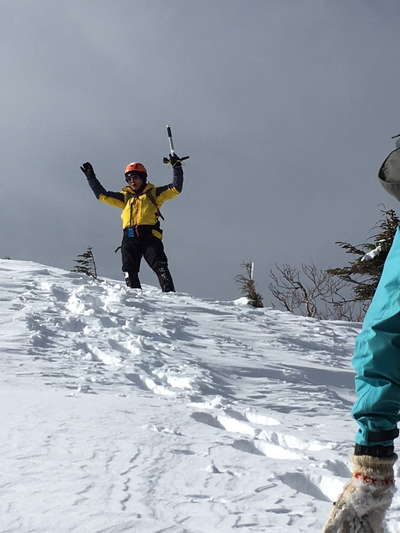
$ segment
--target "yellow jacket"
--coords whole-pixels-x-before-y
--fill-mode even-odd
[[[169,200],[177,196],[182,191],[183,177],[181,166],[174,169],[174,180],[171,184],[159,187],[155,187],[153,184],[149,183],[140,194],[136,194],[131,187],[127,186],[123,187],[120,192],[106,191],[96,178],[88,178],[89,184],[98,199],[103,202],[122,209],[121,217],[123,230],[128,227],[149,226],[155,226],[152,230],[153,235],[162,239],[162,232],[159,226],[159,217],[163,218],[159,210],[165,201]]]

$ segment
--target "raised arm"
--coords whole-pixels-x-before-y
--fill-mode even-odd
[[[179,159],[173,166],[173,182],[167,185],[160,187],[156,187],[156,194],[157,202],[159,206],[167,200],[171,199],[175,197],[182,192],[183,186],[183,170]]]
[[[88,181],[88,183],[96,197],[98,199],[103,202],[113,206],[123,208],[125,205],[125,201],[124,196],[121,192],[106,191],[102,185],[97,178],[92,166],[88,161],[80,167],[82,171],[85,175]]]

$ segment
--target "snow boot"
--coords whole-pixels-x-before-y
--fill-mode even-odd
[[[140,279],[139,281],[138,273],[129,272],[125,272],[125,277],[126,285],[130,288],[141,289]]]
[[[383,533],[385,513],[391,504],[394,492],[394,472],[393,467],[397,458],[395,454],[391,457],[376,457],[364,455],[354,455],[352,460],[353,466],[353,474],[352,479],[345,487],[337,502],[335,502],[322,533]]]

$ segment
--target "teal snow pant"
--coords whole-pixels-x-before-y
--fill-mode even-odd
[[[356,400],[352,413],[359,426],[358,432],[356,436],[356,443],[366,446],[382,445],[387,446],[393,445],[393,439],[398,436],[397,423],[400,419],[399,415],[400,407],[400,233],[398,229],[384,266],[383,272],[378,286],[363,323],[362,331],[357,337],[353,362],[353,366],[356,372],[355,384],[356,392]]]

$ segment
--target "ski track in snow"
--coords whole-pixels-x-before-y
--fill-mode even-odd
[[[4,468],[0,483],[0,532],[109,532],[178,533],[320,531],[328,510],[350,474],[348,463],[355,429],[350,413],[353,397],[353,374],[350,367],[351,351],[360,324],[314,320],[269,309],[254,309],[229,302],[203,301],[184,294],[164,294],[152,286],[135,292],[112,280],[92,281],[72,273],[34,263],[2,260],[0,264],[1,400],[3,431],[0,447]],[[395,532],[400,500],[395,498],[388,531]]]

